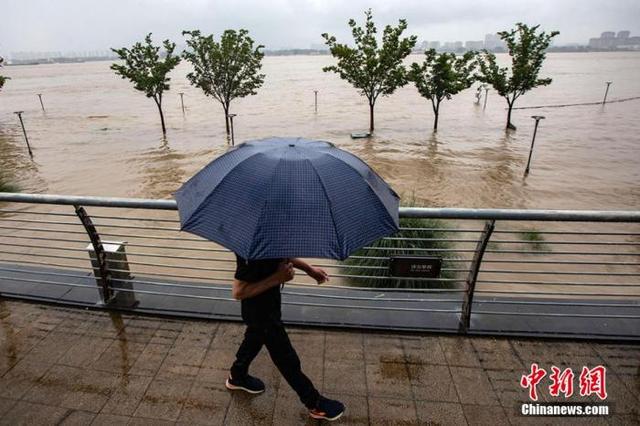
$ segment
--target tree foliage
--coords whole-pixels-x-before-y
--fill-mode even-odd
[[[485,50],[479,57],[480,74],[478,80],[491,84],[498,93],[507,100],[508,105],[507,128],[516,129],[511,122],[511,113],[515,100],[528,91],[538,86],[545,86],[551,84],[552,78],[537,78],[546,57],[546,51],[552,40],[560,32],[554,31],[549,33],[543,32],[538,33],[539,24],[531,27],[522,23],[517,23],[515,28],[508,31],[504,31],[497,33],[506,44],[511,60],[511,69],[504,67],[500,67],[497,63],[495,55]]]
[[[183,31],[183,35],[188,35],[187,45],[189,49],[182,53],[184,58],[192,64],[194,70],[186,75],[191,84],[202,89],[206,96],[210,96],[219,101],[224,108],[227,134],[229,134],[229,110],[232,99],[255,95],[264,82],[265,75],[259,73],[264,55],[261,50],[265,47],[261,45],[254,46],[254,41],[245,29],[237,30],[225,30],[218,42],[214,40],[213,35],[203,36],[199,30]]]
[[[150,32],[145,38],[144,43],[137,42],[130,48],[111,49],[126,63],[122,64],[113,63],[110,68],[124,79],[129,79],[134,85],[134,89],[144,92],[146,96],[154,100],[158,108],[160,114],[163,133],[167,133],[162,108],[162,100],[164,91],[168,91],[170,87],[168,74],[178,65],[181,59],[174,52],[176,45],[168,40],[163,40],[164,53],[160,54],[160,46],[153,45]]]
[[[434,114],[434,131],[437,131],[440,104],[442,100],[448,99],[471,86],[475,80],[473,73],[476,66],[475,52],[467,52],[459,58],[453,53],[444,53],[438,54],[435,49],[425,50],[425,59],[421,64],[413,63],[409,72],[409,80],[413,81],[420,94],[431,101]]]
[[[351,28],[352,35],[355,43],[355,47],[337,42],[336,38],[325,33],[321,34],[331,53],[337,60],[337,64],[322,68],[326,72],[334,72],[354,86],[364,96],[368,99],[370,110],[370,132],[374,131],[374,108],[376,101],[380,95],[387,96],[391,94],[398,88],[407,84],[407,71],[401,62],[409,55],[417,40],[416,35],[405,38],[400,37],[407,27],[406,20],[401,19],[396,27],[388,25],[384,28],[380,47],[376,36],[377,29],[373,20],[371,9],[365,12],[366,19],[364,28],[357,25],[355,20],[351,19],[348,24]]]
[[[10,79],[9,77],[4,76],[0,75],[0,90],[2,89],[6,81]],[[4,58],[0,57],[0,68],[2,67],[4,62]]]

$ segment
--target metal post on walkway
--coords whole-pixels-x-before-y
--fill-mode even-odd
[[[607,85],[606,88],[604,96],[602,103],[603,106],[606,102],[607,97],[610,85],[612,84],[612,81],[607,81],[606,84]]]
[[[319,112],[318,111],[318,90],[314,90],[314,95],[315,113]]]
[[[45,110],[45,108],[43,104],[42,95],[43,94],[39,93],[36,95],[40,98],[39,99],[43,113]]]
[[[229,114],[231,130],[231,140],[232,146],[235,146],[234,132],[234,128],[233,119],[237,114]]]
[[[529,172],[531,159],[535,140],[538,126],[539,122],[541,119],[545,119],[545,116],[530,116],[535,120],[535,124],[534,131],[531,144],[530,149],[527,165],[525,171],[525,177]]]
[[[15,111],[17,112],[13,112],[18,115],[26,142],[28,150],[30,156],[33,157],[33,154],[31,149],[30,146],[28,138],[23,121],[22,116],[23,111]]]
[[[180,95],[181,103],[182,113],[185,114],[185,109],[184,105],[183,98],[184,93],[182,92],[180,92],[179,95]]]

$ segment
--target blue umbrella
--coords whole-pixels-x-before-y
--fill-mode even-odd
[[[354,251],[384,236],[398,231],[399,196],[369,166],[357,157],[337,148],[332,143],[298,138],[270,138],[243,143],[211,162],[184,184],[175,194],[180,216],[181,229],[218,243],[247,259],[310,257],[345,259]]]

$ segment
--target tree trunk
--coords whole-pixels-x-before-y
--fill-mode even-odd
[[[374,129],[374,104],[370,102],[369,104],[370,108],[370,116],[369,133],[373,133]]]
[[[166,134],[166,129],[164,117],[162,108],[161,103],[161,97],[159,100],[155,100],[159,111],[161,121],[162,131],[165,136]]]
[[[229,110],[229,106],[227,105],[223,105],[224,110],[225,114],[225,119],[226,131],[227,137],[230,137],[230,127]]]
[[[440,101],[438,101],[435,103],[434,104],[432,100],[434,115],[434,126],[433,128],[434,132],[437,132],[439,115],[439,107]]]
[[[516,130],[516,126],[513,125],[511,121],[511,117],[513,105],[513,101],[511,101],[507,100],[508,104],[508,109],[507,122],[506,129],[511,130]]]

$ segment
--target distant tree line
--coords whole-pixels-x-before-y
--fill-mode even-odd
[[[354,43],[349,44],[339,43],[335,37],[325,33],[321,35],[337,63],[323,68],[324,72],[334,72],[357,89],[367,99],[369,107],[369,133],[375,130],[374,112],[376,103],[380,97],[389,96],[401,87],[413,82],[420,94],[431,102],[434,115],[433,129],[437,132],[441,103],[468,88],[477,81],[489,84],[508,102],[506,129],[516,129],[511,120],[512,107],[519,97],[536,87],[551,84],[551,78],[538,78],[549,45],[558,32],[540,32],[538,27],[517,23],[514,29],[497,33],[506,45],[511,61],[511,67],[499,67],[494,54],[486,50],[479,52],[467,52],[460,56],[447,52],[439,53],[434,49],[425,50],[423,62],[405,67],[404,61],[416,46],[417,36],[402,37],[408,26],[406,20],[400,19],[397,26],[386,25],[380,38],[370,9],[365,12],[365,26],[359,26],[354,19],[348,21]],[[226,133],[230,134],[229,116],[232,100],[255,94],[264,82],[265,75],[261,73],[264,46],[255,44],[246,29],[224,31],[218,41],[211,35],[204,35],[198,30],[184,31],[182,35],[187,36],[187,49],[180,55],[174,55],[175,44],[166,39],[161,46],[153,46],[150,34],[130,48],[112,49],[125,64],[114,63],[111,67],[118,75],[131,81],[136,89],[143,92],[156,103],[160,115],[163,134],[166,130],[162,104],[163,95],[170,87],[168,74],[180,63],[182,56],[194,69],[186,75],[189,82],[220,103],[224,112]],[[0,89],[5,79],[0,76]]]

